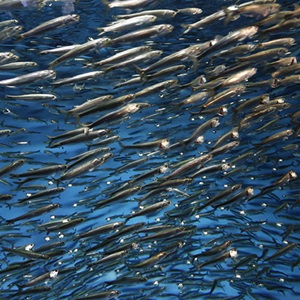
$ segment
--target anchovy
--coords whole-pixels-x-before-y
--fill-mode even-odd
[[[147,214],[155,212],[158,210],[160,210],[170,205],[171,203],[171,201],[164,199],[165,200],[156,203],[147,207],[142,208],[138,211],[134,212],[130,215],[126,217],[126,220],[128,220],[137,216],[141,216]]]
[[[30,73],[23,75],[18,76],[10,79],[2,80],[0,81],[0,85],[7,86],[15,86],[27,84],[30,84],[34,82],[46,79],[53,78],[56,76],[56,72],[52,70],[41,70],[43,71],[38,71]]]
[[[9,99],[18,99],[27,101],[44,100],[56,100],[57,98],[57,96],[52,94],[41,94],[35,93],[37,94],[30,94],[12,95],[6,95],[5,97]]]
[[[140,26],[146,24],[156,21],[157,17],[153,15],[140,15],[142,16],[137,16],[125,19],[120,19],[116,21],[115,21],[110,25],[103,27],[98,28],[96,29],[102,32],[99,34],[110,32],[114,32],[131,29],[132,28],[136,26]]]
[[[230,246],[231,246],[232,242],[233,241],[225,241],[225,242],[219,245],[217,245],[196,255],[193,257],[195,261],[195,257],[197,259],[200,257],[206,256],[210,256],[218,254],[225,250]]]
[[[29,201],[43,198],[52,196],[54,195],[62,192],[66,190],[65,189],[64,187],[55,187],[57,188],[52,188],[44,190],[41,191],[34,194],[30,194],[26,197],[18,200],[20,204],[21,203],[27,201]]]
[[[202,210],[208,206],[209,206],[222,199],[223,198],[227,197],[227,196],[241,188],[241,184],[237,184],[230,187],[219,193],[213,197],[211,198],[202,205],[198,207],[197,211],[201,211]]]
[[[47,226],[46,229],[47,232],[56,231],[58,231],[74,227],[75,226],[78,224],[83,223],[81,222],[85,221],[85,218],[75,218],[73,219],[66,219],[61,222],[58,224],[51,226]]]
[[[83,44],[76,46],[72,49],[66,52],[56,59],[49,64],[50,68],[52,68],[65,61],[76,57],[92,50],[109,45],[111,40],[108,38],[98,38],[100,39],[91,40]]]
[[[138,8],[142,8],[151,3],[154,3],[159,1],[157,0],[121,0],[123,1],[118,0],[114,0],[109,3],[106,3],[106,0],[104,1],[108,6],[110,8],[125,8],[129,9]]]
[[[81,233],[75,236],[79,239],[92,236],[97,235],[104,233],[106,233],[109,231],[117,229],[120,227],[123,227],[125,223],[123,222],[115,222],[113,223],[102,225],[98,227],[85,232]]]
[[[164,178],[165,180],[170,179],[176,177],[181,174],[184,173],[190,172],[190,169],[195,169],[193,168],[199,169],[203,164],[212,159],[212,155],[210,154],[204,154],[196,158],[194,158],[185,163],[181,166],[175,170],[165,177]]]
[[[131,48],[117,53],[107,58],[100,61],[89,64],[87,64],[87,66],[96,67],[105,66],[103,65],[115,63],[122,61],[127,58],[134,57],[143,53],[151,51],[151,47],[149,46],[140,46],[132,48]]]
[[[122,118],[128,115],[129,114],[137,112],[139,109],[144,108],[150,107],[150,105],[151,104],[139,102],[141,103],[130,103],[117,110],[107,114],[95,121],[89,124],[87,124],[85,125],[89,128],[93,128],[103,123],[114,121],[114,120]]]
[[[124,60],[111,66],[104,69],[104,70],[106,73],[111,71],[114,70],[130,66],[131,65],[141,62],[144,62],[155,59],[162,55],[163,51],[159,50],[155,50],[153,51],[145,52],[130,58],[128,60]]]
[[[101,105],[102,103],[112,99],[114,97],[111,95],[105,95],[87,101],[81,104],[76,106],[70,110],[66,111],[64,111],[64,113],[73,115],[73,116],[77,117],[84,116],[88,114],[96,112],[99,109],[101,109]]]
[[[141,187],[139,186],[134,186],[127,189],[119,191],[120,192],[115,193],[107,199],[98,201],[95,206],[94,209],[97,209],[101,207],[111,203],[117,200],[133,194],[141,190]]]
[[[62,140],[55,143],[52,143],[52,140],[51,143],[49,145],[50,148],[53,148],[61,146],[66,145],[93,140],[100,137],[110,133],[110,130],[103,129],[93,130],[91,129],[79,134]]]
[[[129,268],[134,268],[132,269],[141,268],[149,268],[155,265],[163,260],[169,253],[165,252],[161,252],[139,263],[135,264],[127,264]]]
[[[296,244],[298,243],[292,242],[294,243],[290,243],[284,247],[278,250],[272,255],[266,258],[265,261],[267,261],[277,258],[277,257],[282,255],[289,251],[298,245]]]
[[[104,267],[103,265],[112,260],[120,259],[121,258],[125,257],[128,253],[128,251],[127,250],[124,250],[120,251],[107,255],[100,259],[94,262],[88,264],[88,267],[93,267],[100,264]]]
[[[156,9],[152,10],[143,10],[138,12],[127,14],[116,15],[116,18],[121,19],[133,18],[134,17],[146,15],[153,15],[157,17],[158,18],[166,19],[167,18],[172,18],[176,16],[178,11],[173,10],[169,9]]]
[[[51,204],[46,206],[45,206],[29,212],[17,217],[10,219],[9,219],[5,222],[9,223],[13,223],[16,222],[20,220],[29,219],[38,216],[42,214],[47,213],[61,206],[60,204]]]
[[[221,262],[229,258],[232,258],[236,256],[237,254],[237,249],[235,248],[233,248],[229,250],[229,251],[210,260],[208,260],[198,265],[197,267],[199,270],[206,266],[210,264],[214,264],[220,262]]]
[[[102,156],[88,161],[89,162],[84,163],[73,169],[69,170],[62,174],[62,176],[58,179],[59,181],[72,179],[85,173],[90,172],[96,168],[103,164],[108,160],[113,157],[113,153],[107,153]]]
[[[12,171],[22,166],[25,162],[25,160],[23,159],[19,159],[21,160],[17,160],[7,165],[0,169],[0,176],[3,176]]]
[[[152,148],[157,148],[161,149],[166,150],[169,148],[169,140],[167,139],[159,139],[151,142],[139,143],[128,145],[123,144],[121,141],[118,141],[121,146],[121,147],[126,148],[136,148],[140,149],[147,148],[145,149]]]
[[[2,246],[3,251],[15,254],[16,255],[23,256],[21,257],[36,259],[36,260],[40,259],[47,260],[51,258],[48,255],[39,253],[29,250],[30,251],[14,248],[9,248]]]
[[[0,41],[4,42],[5,41],[10,39],[14,37],[17,37],[23,29],[23,28],[24,27],[16,25],[18,26],[10,26],[5,28],[0,31]]]
[[[103,75],[105,73],[102,71],[91,71],[93,72],[89,72],[77,75],[72,77],[66,78],[65,78],[52,82],[53,87],[57,87],[68,84],[72,84],[84,81],[84,82],[88,80],[94,79],[98,77]]]
[[[55,18],[45,22],[30,30],[21,34],[19,37],[21,39],[33,36],[39,35],[44,33],[61,27],[71,23],[78,22],[81,16],[74,14],[71,15],[66,15]]]
[[[166,34],[172,32],[174,28],[174,26],[169,24],[158,24],[160,25],[155,25],[151,27],[145,28],[147,29],[142,29],[125,34],[119,37],[113,38],[110,42],[114,45],[120,43],[126,43],[136,41],[142,39],[154,37]]]
[[[1,65],[0,66],[0,70],[13,70],[26,69],[32,67],[36,67],[38,64],[36,62],[30,61],[25,61],[21,62],[13,62]]]
[[[89,294],[82,297],[77,297],[73,299],[75,300],[90,300],[107,299],[112,299],[116,297],[121,294],[121,292],[117,290],[110,290],[106,291],[92,294]]]
[[[15,178],[24,177],[40,177],[46,175],[47,175],[58,172],[59,171],[65,170],[68,166],[65,164],[60,164],[56,165],[53,165],[41,168],[35,169],[30,170],[26,172],[18,174],[10,174],[11,177],[17,177]]]
[[[210,54],[210,55],[216,51],[219,50],[225,46],[227,46],[233,42],[242,41],[253,36],[257,33],[259,27],[255,26],[250,26],[248,27],[242,28],[232,32],[216,41],[213,45],[201,53],[201,54],[197,55],[197,59],[199,60],[206,56],[206,55]]]
[[[59,272],[58,270],[53,270],[48,272],[47,272],[33,279],[22,285],[19,285],[19,287],[23,289],[24,287],[28,287],[36,284],[42,281],[44,281],[48,279],[52,279],[56,277],[58,277],[57,276]]]

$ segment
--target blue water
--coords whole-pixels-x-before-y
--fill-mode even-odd
[[[261,17],[247,15],[229,23],[219,20],[184,34],[183,24],[191,24],[225,7],[236,4],[236,1],[155,1],[148,9],[176,9],[198,7],[204,11],[199,15],[177,14],[174,18],[157,20],[154,24],[166,23],[174,26],[172,33],[128,43],[121,43],[92,51],[55,66],[56,77],[16,87],[0,86],[1,129],[10,129],[11,133],[0,136],[1,157],[0,168],[19,159],[27,160],[22,166],[1,176],[0,194],[10,194],[13,199],[0,201],[0,245],[5,248],[0,253],[0,299],[73,299],[116,289],[118,296],[105,296],[109,299],[246,299],[299,299],[299,244],[299,119],[293,119],[293,114],[299,111],[299,83],[275,88],[268,86],[247,88],[246,92],[227,101],[228,115],[219,116],[220,126],[205,131],[204,142],[167,150],[135,148],[123,149],[117,141],[97,147],[97,142],[116,134],[125,145],[168,138],[172,144],[189,137],[198,126],[217,115],[213,113],[190,114],[200,110],[205,101],[183,106],[175,105],[197,91],[182,86],[202,74],[209,78],[209,69],[223,63],[228,67],[236,65],[235,58],[201,59],[195,71],[190,60],[179,61],[187,66],[179,75],[173,74],[147,82],[115,88],[116,84],[137,76],[136,68],[132,66],[108,72],[95,80],[54,87],[51,82],[91,71],[86,65],[135,46],[150,45],[153,50],[163,50],[161,58],[196,43],[202,43],[257,22]],[[83,44],[91,38],[99,38],[96,28],[105,26],[114,20],[115,16],[143,10],[137,9],[108,8],[102,1],[71,1],[49,1],[42,7],[35,7],[30,3],[25,7],[0,11],[0,20],[17,19],[24,32],[65,13],[80,14],[80,21],[40,35],[19,40],[15,36],[0,42],[0,52],[10,51],[19,56],[19,61],[35,61],[39,66],[24,70],[0,71],[0,81],[35,71],[48,69],[51,61],[59,56],[52,54],[40,54],[41,51],[74,44]],[[239,160],[225,172],[219,171],[196,177],[191,183],[181,183],[153,194],[141,201],[153,188],[146,185],[167,176],[187,160],[210,152],[218,138],[233,129],[242,118],[252,113],[252,107],[246,109],[235,118],[234,110],[240,103],[268,92],[271,101],[278,97],[284,97],[287,106],[261,118],[255,118],[250,127],[239,129],[239,145],[227,152],[214,157],[203,166],[228,163],[249,152],[248,156]],[[49,136],[55,136],[94,121],[115,109],[97,112],[77,120],[64,112],[91,99],[109,94],[116,98],[169,79],[178,79],[176,86],[133,100],[150,104],[149,108],[144,108],[126,118],[104,123],[96,128],[110,129],[111,133],[94,141],[82,142],[51,148]],[[70,180],[58,180],[62,172],[18,184],[21,179],[12,178],[11,174],[20,174],[29,170],[57,164],[71,164],[68,159],[98,147],[109,147],[113,157],[102,165]],[[28,259],[5,250],[34,244],[33,250],[55,242],[65,242],[55,248],[63,251],[47,260],[38,259],[13,271],[6,269],[16,263],[21,263]],[[254,199],[240,198],[230,205],[217,208],[209,206],[198,212],[198,207],[227,188],[239,183],[241,187],[235,194],[250,186],[254,189]],[[141,187],[139,191],[116,200],[96,210],[95,205],[109,198],[126,182],[166,163],[170,166],[166,174],[155,174],[134,184]],[[86,238],[77,239],[76,235],[111,222],[126,222],[125,226],[146,222],[141,229],[110,239],[117,231],[113,230]],[[295,37],[295,44],[288,47],[289,53],[285,55],[299,58],[299,29],[295,28],[269,36],[261,34],[262,26],[257,35],[242,42],[255,44],[281,37]],[[145,241],[141,239],[158,231],[150,228],[160,225],[178,227],[188,226],[191,230],[183,234]],[[10,223],[5,221],[52,203],[58,203],[61,207],[42,215]],[[46,231],[41,225],[54,220],[85,218],[82,222],[66,229]],[[165,199],[171,200],[171,205],[149,214],[126,219],[133,211],[138,211],[140,205],[146,207]],[[31,93],[53,93],[58,100],[39,100],[29,101],[8,99],[6,95],[18,95]],[[92,267],[88,265],[116,251],[128,242],[138,246],[129,249],[126,255]],[[17,201],[29,195],[58,186],[66,189],[61,193],[21,203]],[[264,64],[254,65],[259,70],[247,83],[256,83],[270,78],[273,71]],[[258,145],[263,139],[287,129],[293,129],[295,133],[287,138]],[[168,255],[156,264],[137,269],[132,266],[162,252]],[[231,240],[230,248],[213,256],[201,256],[201,252]],[[267,191],[263,189],[270,186],[292,170],[298,177]],[[45,279],[24,288],[19,287],[52,270],[58,270],[58,277]],[[232,248],[237,248],[238,257],[207,263]],[[144,157],[149,159],[141,164],[121,172],[116,171],[120,166]],[[290,243],[296,243],[295,247],[273,259],[266,259]],[[279,1],[282,10],[293,10],[298,1]],[[136,277],[135,281],[106,283],[123,277]],[[175,179],[184,179],[196,171],[180,175]],[[124,33],[103,34],[111,39]],[[38,287],[50,287],[51,291],[37,291]],[[149,66],[152,62],[137,63],[142,68]],[[209,263],[198,270],[199,264]],[[260,129],[276,118],[275,122]],[[32,293],[25,294],[28,289],[33,289]],[[94,251],[87,250],[98,245]]]

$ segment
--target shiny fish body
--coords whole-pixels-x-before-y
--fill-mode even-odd
[[[123,118],[123,117],[128,115],[128,114],[137,112],[140,109],[144,107],[146,107],[146,108],[150,106],[148,103],[130,103],[126,105],[118,110],[112,112],[105,115],[99,119],[87,125],[88,128],[93,128],[103,123],[110,122],[116,119],[118,119]]]
[[[142,39],[155,37],[161,35],[167,34],[173,31],[174,27],[173,25],[169,24],[161,24],[159,25],[155,25],[151,27],[148,28],[135,31],[123,35],[112,39],[111,42],[112,44],[123,43],[128,43],[134,41],[136,41]]]
[[[0,85],[5,86],[16,86],[20,85],[33,83],[37,81],[50,78],[50,79],[55,77],[56,75],[55,71],[51,70],[41,70],[43,71],[38,71],[30,73],[23,75],[18,76],[10,79],[2,80],[0,81]]]
[[[122,20],[122,19],[119,20],[114,22],[109,26],[104,27],[102,28],[98,28],[98,30],[106,33],[107,32],[115,32],[125,30],[132,28],[136,26],[139,26],[156,21],[156,16],[152,15],[144,15],[142,16],[138,16]]]
[[[83,54],[94,49],[107,46],[110,42],[110,38],[100,38],[98,39],[92,40],[85,43],[81,45],[76,46],[70,50],[66,52],[56,59],[49,64],[49,67],[52,68],[65,61],[73,58]]]
[[[26,32],[22,33],[19,37],[20,38],[26,38],[37,35],[42,34],[48,31],[64,26],[70,23],[77,22],[79,21],[80,16],[75,14],[71,15],[68,15],[59,17],[48,21],[43,23],[36,27]]]
[[[93,170],[98,167],[104,163],[109,159],[113,157],[113,154],[111,153],[107,153],[101,157],[94,159],[91,160],[70,170],[68,170],[64,173],[62,175],[59,179],[59,181],[71,179],[87,172],[89,172]]]

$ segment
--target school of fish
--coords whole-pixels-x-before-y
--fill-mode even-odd
[[[300,1],[268,0],[185,1],[157,0],[0,0],[0,89],[1,93],[0,164],[0,299],[284,299],[300,299],[299,215],[300,209],[300,148],[300,66],[298,62],[300,50]]]

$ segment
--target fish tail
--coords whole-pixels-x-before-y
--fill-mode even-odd
[[[235,11],[231,10],[226,7],[223,7],[223,11],[225,12],[226,16],[224,22],[225,25],[229,25],[227,24],[229,23],[236,20],[240,17],[240,14],[236,13]]]
[[[123,149],[126,148],[126,145],[124,144],[119,140],[118,141],[119,144]]]
[[[191,60],[193,65],[192,66],[193,71],[194,71],[196,72],[198,68],[199,64],[199,62],[197,58],[195,57],[197,56],[191,55],[190,54],[186,56]]]
[[[52,176],[51,175],[51,179],[54,183],[55,181],[55,183],[58,188],[61,181],[60,178],[55,178]]]
[[[106,0],[101,0],[101,1],[103,4],[104,5],[108,7],[109,7],[109,2]]]
[[[99,32],[98,36],[100,36],[104,34],[105,34],[105,32],[104,28],[100,27],[96,28]]]
[[[181,27],[185,29],[186,30],[182,33],[184,34],[188,33],[192,28],[189,24],[181,24]]]
[[[145,70],[141,68],[136,65],[134,65],[134,66],[136,70],[139,74],[142,81],[147,79],[146,78]]]

